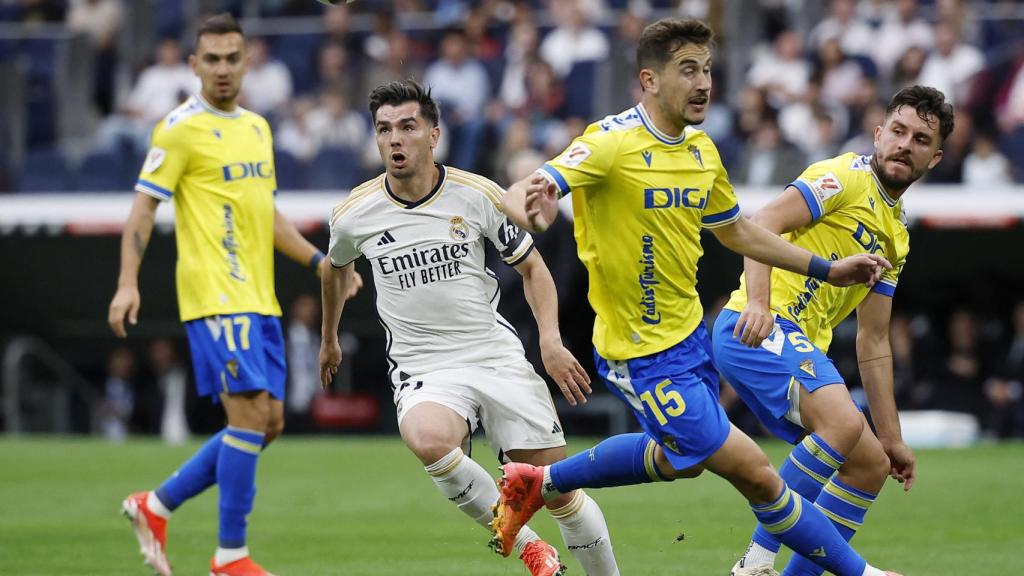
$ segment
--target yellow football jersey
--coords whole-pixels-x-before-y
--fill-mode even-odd
[[[871,290],[892,297],[909,251],[909,235],[902,199],[894,200],[886,192],[871,167],[871,157],[848,153],[810,165],[791,185],[801,192],[812,215],[812,223],[783,236],[787,240],[816,254],[836,260],[859,253],[879,253],[893,263],[893,269],[885,272],[881,281]],[[832,338],[832,329],[855,309],[868,293],[868,289],[862,285],[846,288],[839,288],[802,275],[774,268],[771,275],[770,305],[773,312],[794,322],[802,328],[809,339],[823,351],[827,351]],[[725,308],[741,312],[747,303],[745,278],[741,276],[740,288],[734,292]]]
[[[281,312],[274,290],[274,198],[276,187],[271,130],[264,117],[240,108],[231,114],[216,110],[198,95],[192,97],[172,112],[154,128],[151,147],[135,188],[158,199],[174,201],[177,254],[176,281],[180,315],[183,321],[220,314],[251,313],[280,316]]]
[[[675,139],[655,128],[642,104],[593,124],[560,157],[544,165],[541,171],[557,185],[562,195],[572,192],[578,254],[590,274],[589,300],[597,315],[593,338],[597,352],[607,359],[623,360],[645,356],[667,349],[688,337],[702,320],[703,313],[696,289],[697,262],[703,253],[700,237],[701,229],[732,224],[739,216],[738,204],[715,145],[705,133],[689,127]]]

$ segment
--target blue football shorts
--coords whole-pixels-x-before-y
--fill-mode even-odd
[[[243,392],[265,390],[278,400],[285,400],[286,367],[284,337],[278,317],[249,313],[205,317],[184,323],[188,337],[198,392],[200,396],[213,396],[216,403],[220,393],[234,394]]]
[[[794,444],[800,441],[806,433],[799,419],[799,389],[801,385],[811,392],[829,384],[844,384],[843,380],[831,360],[811,342],[797,325],[788,319],[777,317],[773,331],[758,348],[749,348],[732,334],[741,313],[730,310],[722,310],[713,327],[713,343],[714,359],[719,371],[758,418],[775,436]]]
[[[683,470],[701,463],[718,450],[725,442],[730,432],[730,423],[718,400],[719,375],[713,364],[711,345],[707,330],[702,322],[688,337],[670,348],[648,356],[622,361],[609,360],[602,357],[595,351],[595,360],[598,371],[612,392],[630,406],[645,432],[654,438],[662,447],[669,461],[676,470]]]

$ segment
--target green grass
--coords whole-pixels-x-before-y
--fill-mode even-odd
[[[284,438],[261,459],[256,510],[250,518],[250,545],[257,559],[282,576],[359,575],[523,575],[519,561],[499,559],[486,549],[487,534],[441,498],[417,462],[395,438]],[[154,487],[195,449],[196,445],[173,448],[146,439],[115,446],[90,439],[0,439],[0,575],[146,575],[128,524],[118,513],[120,500],[131,491]],[[918,451],[919,484],[907,495],[890,483],[868,517],[868,525],[856,539],[857,548],[876,564],[920,576],[1000,574],[1017,564],[1024,545],[1024,509],[1020,496],[1024,481],[1024,444],[1003,444],[956,451]],[[744,500],[722,480],[706,475],[691,481],[591,491],[606,513],[623,576],[680,574],[723,576],[747,543],[753,520]],[[216,490],[186,504],[172,520],[168,552],[178,575],[205,574],[216,538]],[[541,512],[531,525],[544,537],[564,551],[553,521]],[[494,457],[481,445],[476,455],[487,468],[496,469]],[[774,463],[784,458],[785,445],[766,444]],[[571,574],[583,575],[581,568],[566,554]],[[590,443],[575,441],[569,450],[582,450]]]

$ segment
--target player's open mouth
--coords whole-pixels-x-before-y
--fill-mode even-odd
[[[392,162],[396,164],[401,164],[405,162],[406,158],[405,154],[399,153],[392,153],[391,158]]]

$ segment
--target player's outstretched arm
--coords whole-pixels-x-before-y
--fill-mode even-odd
[[[157,199],[139,191],[136,195],[122,234],[120,256],[120,271],[117,283],[117,289],[108,309],[108,324],[117,336],[123,338],[127,335],[124,323],[126,315],[129,324],[136,325],[141,302],[141,298],[138,289],[138,272],[153,229],[156,211],[159,204]]]
[[[891,347],[889,338],[892,298],[872,291],[860,304],[857,311],[858,330],[856,345],[860,376],[867,396],[872,418],[879,438],[891,464],[890,475],[904,485],[904,491],[910,490],[916,478],[915,460],[912,450],[903,442],[894,393],[894,384]]]
[[[340,268],[329,264],[324,268],[321,277],[322,299],[322,341],[319,357],[321,385],[325,389],[330,385],[342,359],[342,352],[339,340],[339,326],[345,302],[353,291],[353,284],[357,283],[361,284],[361,280],[357,278],[353,262]]]
[[[533,233],[544,232],[554,221],[557,216],[558,208],[558,194],[557,187],[539,172],[535,173],[509,187],[503,198],[500,208],[503,213],[519,227]]]
[[[712,229],[719,241],[728,248],[742,255],[766,264],[809,276],[839,286],[850,286],[856,284],[863,284],[871,288],[879,279],[884,270],[892,269],[892,265],[882,256],[875,254],[857,254],[834,262],[826,260],[784,240],[779,236],[745,218],[741,218],[730,224]]]
[[[742,312],[734,331],[734,336],[747,346],[755,348],[771,333],[775,321],[770,310],[770,285],[771,267],[748,257],[744,257],[744,269],[748,304]],[[812,216],[799,190],[790,185],[778,196],[752,216],[751,221],[756,224],[777,235],[793,231],[810,223]]]
[[[533,250],[523,261],[514,267],[523,277],[525,295],[538,326],[542,358],[546,371],[556,383],[571,406],[575,406],[579,402],[586,403],[586,395],[591,393],[589,376],[576,359],[563,345],[558,324],[558,315],[557,292],[549,270],[537,250]]]

